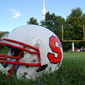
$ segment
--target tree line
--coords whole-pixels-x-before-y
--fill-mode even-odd
[[[67,18],[65,19],[60,16],[56,16],[55,13],[50,14],[50,12],[47,12],[45,17],[46,19],[45,20],[45,24],[43,20],[41,22],[41,26],[44,26],[44,24],[46,28],[54,32],[59,38],[62,43],[64,51],[66,51],[70,50],[72,45],[71,44],[73,43],[69,42],[63,42],[62,39],[62,23],[63,25],[63,33],[64,37],[63,35],[64,40],[82,40],[83,38],[83,24],[85,24],[85,13],[82,12],[81,8],[77,7],[79,8],[73,9],[72,8],[71,12]],[[85,48],[85,43],[83,42],[75,42],[75,48],[81,48],[81,46],[84,46]],[[31,17],[27,24],[35,24],[40,25],[36,22],[38,21],[32,17],[32,19]]]
[[[45,24],[44,22],[42,19],[40,22],[40,25],[44,27],[44,25],[46,26],[45,27],[55,33],[59,38],[62,44],[64,51],[67,51],[71,49],[71,44],[73,43],[69,42],[63,42],[62,39],[62,23],[63,25],[63,31],[64,37],[63,35],[64,40],[82,40],[83,38],[83,24],[85,24],[85,13],[82,12],[81,8],[77,7],[79,8],[73,9],[72,8],[71,12],[67,18],[65,20],[64,18],[60,16],[56,16],[55,13],[50,14],[50,12],[47,12],[45,18]],[[27,24],[32,24],[39,25],[39,23],[36,21],[38,20],[33,17],[32,16],[28,22],[27,20]],[[75,42],[75,47],[77,48],[81,48],[79,47],[84,46],[85,48],[85,42]]]

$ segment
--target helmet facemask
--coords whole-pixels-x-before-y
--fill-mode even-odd
[[[0,58],[0,63],[6,63],[5,65],[5,68],[4,69],[9,72],[8,75],[7,79],[8,78],[9,78],[15,68],[15,73],[19,67],[19,65],[32,66],[36,66],[34,67],[41,66],[40,57],[40,53],[38,48],[25,44],[14,40],[8,39],[4,39],[0,41],[0,45],[2,46],[3,45],[7,48],[9,49],[8,54],[9,55],[0,54],[1,60]],[[37,62],[36,64],[34,59],[33,62],[28,63],[30,62],[20,62],[24,59],[23,58],[26,54],[27,53],[31,54],[35,55],[33,54],[37,55],[38,60],[38,64]],[[20,44],[18,46],[14,45],[16,44]],[[27,56],[27,60],[29,57],[30,56]],[[10,42],[12,43],[14,44],[10,44]],[[8,64],[8,66],[6,66],[6,64]]]

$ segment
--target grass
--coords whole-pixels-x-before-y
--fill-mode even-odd
[[[4,77],[5,75],[1,73],[0,74],[1,74],[0,77],[0,85],[85,85],[85,53],[83,52],[79,52],[69,53],[65,52],[64,55],[63,61],[61,67],[58,69],[60,70],[58,70],[53,73],[48,73],[50,74],[44,73],[41,74],[43,75],[39,77],[34,80],[30,79],[29,81],[25,79],[19,80],[18,80],[14,74],[8,79],[4,81],[1,81],[6,77]]]

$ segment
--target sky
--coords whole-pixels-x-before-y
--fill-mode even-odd
[[[38,20],[37,21],[39,24],[41,20],[42,22],[43,18],[42,14],[43,4],[43,0],[0,0],[0,31],[8,31],[10,32],[17,27],[24,25],[27,25],[27,20],[28,22],[30,18],[33,17]],[[62,18],[66,19],[70,14],[72,9],[76,9],[76,8],[80,7],[83,13],[85,13],[85,0],[45,0],[45,6],[46,12],[55,13],[56,16],[62,16]]]

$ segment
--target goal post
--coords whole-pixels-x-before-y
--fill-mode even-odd
[[[63,28],[64,30],[63,25],[62,23],[62,41],[65,42],[72,42],[72,50],[74,53],[74,43],[77,42],[85,42],[85,25],[83,23],[83,30],[82,28],[83,32],[83,40],[64,40],[64,39],[63,35],[64,37]]]
[[[83,23],[83,40],[85,40],[85,25]]]

